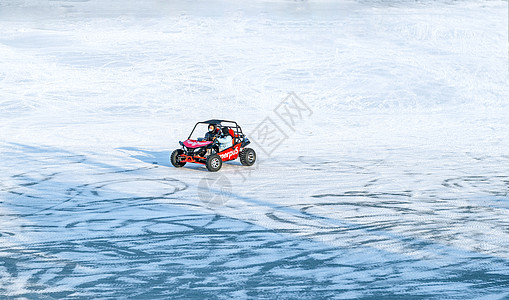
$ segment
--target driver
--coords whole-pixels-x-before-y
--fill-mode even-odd
[[[205,140],[208,141],[212,141],[216,139],[220,134],[220,131],[218,127],[217,129],[217,126],[213,124],[210,124],[208,127],[208,131],[205,135]]]

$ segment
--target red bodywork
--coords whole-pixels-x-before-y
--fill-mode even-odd
[[[211,141],[199,141],[188,139],[183,142],[184,146],[185,146],[189,148],[195,148],[202,147],[208,145],[212,143]]]

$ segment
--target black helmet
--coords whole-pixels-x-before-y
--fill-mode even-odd
[[[214,124],[210,124],[208,127],[208,131],[210,132],[214,132],[216,130],[216,126]]]
[[[229,128],[227,127],[223,127],[222,130],[223,135],[229,135]]]

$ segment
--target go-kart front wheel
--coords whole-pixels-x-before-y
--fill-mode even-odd
[[[206,166],[209,171],[214,172],[218,171],[222,166],[222,161],[220,156],[216,154],[213,154],[209,156],[206,161]]]
[[[184,150],[178,149],[172,152],[170,156],[170,160],[173,166],[177,168],[182,167],[187,163],[185,162],[181,162],[181,156],[184,152],[182,151]]]

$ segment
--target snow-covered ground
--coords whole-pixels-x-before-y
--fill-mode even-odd
[[[198,1],[2,0],[0,8],[0,298],[228,298],[287,299],[347,298],[482,298],[493,299],[509,297],[509,102],[507,39],[507,1]],[[168,155],[188,134],[195,122],[215,118],[237,120],[251,139],[259,159],[254,167],[243,167],[238,161],[225,163],[219,173],[210,173],[200,164],[177,169],[168,164]],[[282,113],[287,107],[293,116]],[[273,130],[267,137],[263,129]]]

